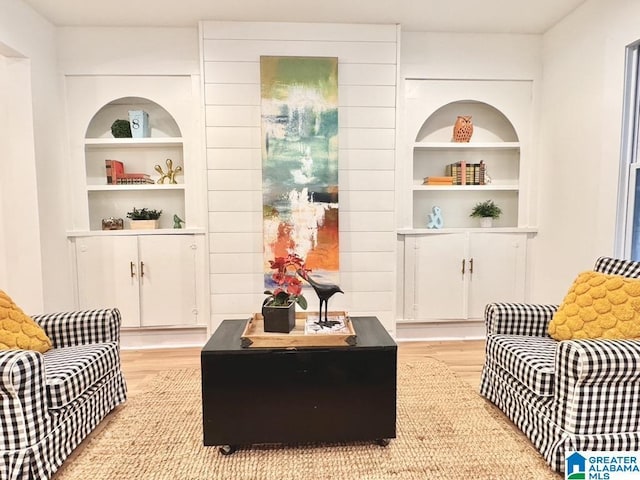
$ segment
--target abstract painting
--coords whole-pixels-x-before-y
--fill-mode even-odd
[[[265,287],[272,287],[269,260],[295,253],[304,259],[307,267],[312,270],[312,276],[336,283],[339,270],[338,179],[338,60],[334,57],[284,57],[264,56],[260,59],[263,191],[263,230]]]

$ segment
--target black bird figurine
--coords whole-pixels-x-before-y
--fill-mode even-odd
[[[328,299],[336,293],[344,293],[337,284],[326,283],[328,284],[319,283],[311,278],[308,273],[300,269],[296,271],[300,276],[310,284],[315,291],[319,299],[320,306],[319,311],[319,315],[317,324],[323,327],[331,327],[341,322],[335,321],[329,321],[327,317],[328,307]],[[325,307],[324,321],[322,317],[322,311],[323,303]]]

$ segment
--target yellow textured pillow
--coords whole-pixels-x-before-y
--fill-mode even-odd
[[[43,353],[52,348],[52,342],[41,327],[31,318],[22,311],[4,291],[0,290],[0,350],[14,349],[33,350]]]
[[[577,277],[563,301],[554,315],[548,327],[548,331],[551,337],[557,340],[607,338],[605,339],[627,339],[640,338],[640,279],[632,279],[616,275],[611,275],[590,271],[582,273]]]

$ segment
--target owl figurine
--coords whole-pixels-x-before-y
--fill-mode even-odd
[[[462,143],[463,142],[469,142],[471,137],[473,133],[473,129],[472,116],[458,116],[453,129],[453,141]]]

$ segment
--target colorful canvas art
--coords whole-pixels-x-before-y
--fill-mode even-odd
[[[269,260],[295,253],[304,259],[307,267],[312,270],[312,276],[334,282],[338,282],[339,260],[338,189],[338,58],[316,57],[261,57],[261,109],[263,184],[263,230],[265,287],[272,287]]]

